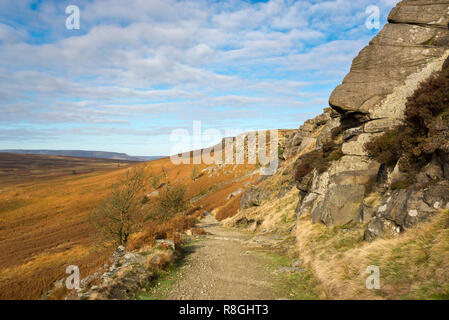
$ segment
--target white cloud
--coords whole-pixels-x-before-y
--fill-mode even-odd
[[[161,120],[156,116],[168,115],[174,122],[201,116],[214,125],[219,126],[228,119],[235,119],[245,113],[248,117],[240,121],[253,125],[249,116],[258,112],[266,114],[264,127],[269,126],[270,117],[279,117],[288,123],[289,115],[296,108],[320,111],[329,93],[329,85],[338,83],[349,68],[352,58],[368,41],[371,35],[364,27],[365,7],[373,1],[365,0],[290,1],[274,0],[260,3],[232,0],[224,2],[207,1],[141,0],[118,1],[110,0],[78,1],[81,11],[81,30],[74,32],[65,29],[65,2],[45,0],[32,10],[32,1],[0,1],[0,115],[0,125],[50,124],[67,123],[77,124],[108,123],[141,126],[136,119],[145,120],[154,124]],[[381,0],[379,5],[384,9],[392,6],[397,1]],[[283,126],[280,119],[275,125]]]

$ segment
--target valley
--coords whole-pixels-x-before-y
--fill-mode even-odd
[[[168,158],[156,160],[144,164],[120,162],[120,168],[116,161],[84,159],[63,157],[18,155],[7,154],[3,159],[0,200],[0,299],[37,299],[57,281],[65,276],[65,268],[69,263],[80,266],[81,276],[88,276],[107,261],[114,248],[98,246],[95,240],[95,231],[88,219],[89,214],[95,211],[109,192],[111,186],[119,181],[130,167],[143,165],[148,172],[162,175],[162,169],[166,175],[165,183],[183,183],[188,186],[187,199],[202,196],[196,203],[207,211],[225,205],[226,195],[258,177],[247,174],[254,171],[254,165],[217,168],[216,172],[195,181],[191,177],[193,165],[178,166],[172,164]],[[154,189],[148,182],[145,192],[150,194]],[[196,170],[203,170],[206,166],[196,166]],[[207,190],[215,190],[210,194]],[[71,172],[77,170],[76,175]]]

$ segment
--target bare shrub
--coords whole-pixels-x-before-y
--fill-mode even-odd
[[[161,221],[165,221],[173,216],[177,213],[181,212],[187,209],[188,205],[186,198],[186,186],[180,184],[172,186],[167,186],[161,190],[159,197],[156,200],[153,208],[148,218],[154,220]]]
[[[118,183],[113,185],[110,195],[105,199],[97,211],[91,214],[90,219],[92,223],[96,226],[97,233],[101,241],[111,241],[118,245],[125,245],[131,233],[139,229],[142,225],[144,217],[141,206],[141,193],[144,187],[145,177],[145,173],[143,168],[134,168],[127,171],[125,178]]]
[[[142,231],[132,236],[128,244],[128,248],[132,250],[140,248],[146,245],[153,245],[157,239],[169,239],[174,241],[176,246],[182,244],[182,240],[180,233],[185,230],[192,228],[196,223],[198,219],[201,215],[197,208],[193,208],[193,209],[170,218],[165,221],[150,220],[146,222]]]
[[[447,139],[447,135],[439,128],[446,128],[449,124],[449,68],[444,68],[442,71],[438,72],[427,80],[421,83],[419,87],[408,100],[406,106],[406,124],[389,130],[382,135],[365,144],[365,148],[370,156],[380,162],[391,166],[398,163],[401,170],[408,173],[411,179],[425,164],[429,162],[432,156]]]
[[[315,169],[317,169],[319,173],[326,171],[329,167],[332,161],[336,161],[342,157],[341,146],[342,145],[331,142],[324,144],[322,149],[310,152],[300,157],[297,161],[295,165],[295,177],[296,181],[298,181],[305,176],[310,173]]]

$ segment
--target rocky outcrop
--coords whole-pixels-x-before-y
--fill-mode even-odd
[[[381,119],[402,119],[405,105],[405,99],[412,94],[420,82],[428,77],[437,70],[441,69],[443,63],[449,54],[449,31],[447,27],[449,20],[449,3],[445,0],[403,0],[391,12],[388,18],[389,22],[370,43],[354,60],[349,74],[344,78],[343,83],[334,90],[330,97],[330,105],[342,114],[355,113],[360,113],[364,115],[366,120]]]
[[[352,222],[369,223],[365,235],[367,241],[379,236],[395,235],[425,220],[438,209],[446,206],[447,189],[448,154],[445,150],[448,128],[439,128],[441,145],[435,159],[420,172],[414,185],[407,189],[391,190],[392,185],[403,178],[399,168],[390,169],[370,158],[365,149],[365,144],[388,130],[404,123],[407,98],[411,96],[421,82],[442,68],[449,55],[449,3],[445,0],[403,0],[389,14],[389,22],[370,43],[354,60],[349,73],[331,95],[329,101],[332,110],[325,110],[324,114],[306,122],[291,139],[285,157],[300,155],[312,151],[324,154],[320,161],[329,161],[325,168],[315,169],[310,173],[296,177],[300,200],[296,208],[297,218],[309,214],[313,222],[323,223],[329,226],[342,225]],[[342,157],[325,159],[329,143],[340,146]],[[374,205],[365,199],[373,192],[380,195],[380,204]],[[431,194],[436,194],[431,201],[427,200]]]
[[[294,167],[295,185],[298,190],[299,200],[296,206],[296,220],[309,216],[314,223],[322,223],[328,226],[341,226],[353,223],[366,225],[365,240],[394,236],[426,220],[441,209],[449,209],[446,198],[449,193],[449,129],[446,121],[436,121],[432,128],[438,135],[439,142],[434,157],[417,175],[415,181],[401,184],[405,177],[399,165],[391,167],[372,158],[365,148],[366,144],[389,130],[407,123],[405,115],[407,99],[416,91],[420,83],[449,64],[449,31],[447,27],[449,20],[449,2],[445,0],[404,0],[391,12],[388,23],[370,43],[354,60],[349,73],[331,95],[329,102],[331,108],[326,108],[322,114],[306,122],[297,130],[288,133],[283,144],[283,158]],[[251,207],[266,205],[262,202],[282,198],[289,190],[289,185],[283,189],[275,188],[282,173],[278,173],[273,176],[266,177],[245,192],[241,199],[239,218],[247,226],[249,221],[255,225],[262,225],[263,221],[253,222],[247,212]]]
[[[264,200],[268,199],[269,195],[270,195],[269,191],[263,188],[255,186],[253,186],[245,192],[240,200],[240,208],[243,209],[261,205]]]
[[[353,221],[359,221],[364,198],[370,188],[370,184],[374,182],[378,173],[380,165],[366,157],[344,156],[340,159],[333,162],[327,171],[320,173],[316,170],[301,179],[296,187],[300,190],[300,198],[304,199],[297,205],[297,216],[299,217],[310,212],[311,217],[314,222],[321,222],[327,225],[341,225]]]
[[[123,246],[120,246],[116,249],[111,258],[111,264],[107,271],[103,273],[97,272],[87,277],[80,281],[80,288],[68,295],[65,300],[93,300],[126,299],[133,298],[138,291],[143,289],[146,284],[154,277],[156,270],[173,261],[176,255],[174,242],[170,240],[157,240],[155,247],[150,249],[144,249],[137,252],[127,252]],[[99,283],[95,285],[91,284]]]
[[[340,119],[338,113],[327,107],[322,114],[312,119],[308,120],[297,130],[288,134],[285,144],[283,158],[287,159],[296,155],[322,147],[324,143],[325,143],[331,139],[331,131],[340,125]]]
[[[398,234],[408,228],[412,228],[418,223],[426,220],[439,209],[449,209],[449,181],[443,181],[439,183],[420,190],[408,189],[396,190],[385,194],[377,208],[374,219],[370,222],[365,233],[365,240],[372,240],[380,236],[390,236]]]
[[[359,54],[354,60],[349,73],[342,82],[332,93],[329,100],[330,106],[341,114],[341,122],[345,127],[344,137],[345,141],[342,147],[342,152],[347,155],[365,156],[364,144],[385,130],[403,124],[406,100],[416,89],[421,82],[437,71],[441,70],[443,64],[449,55],[449,31],[447,27],[449,19],[449,3],[444,0],[435,1],[423,0],[403,0],[391,12],[389,16],[389,22],[370,43]]]

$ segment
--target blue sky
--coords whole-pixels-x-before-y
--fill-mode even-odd
[[[76,149],[124,152],[134,155],[166,155],[171,153],[170,135],[174,129],[184,128],[192,132],[192,121],[201,121],[203,129],[218,129],[224,136],[226,128],[247,131],[258,129],[297,128],[305,120],[319,114],[327,106],[329,94],[348,72],[352,60],[379,30],[367,30],[365,9],[371,5],[379,6],[381,27],[385,23],[388,13],[398,0],[367,0],[302,1],[282,0],[260,1],[164,0],[20,1],[0,0],[0,149]],[[80,9],[80,30],[67,30],[65,9],[68,5],[77,5]]]

